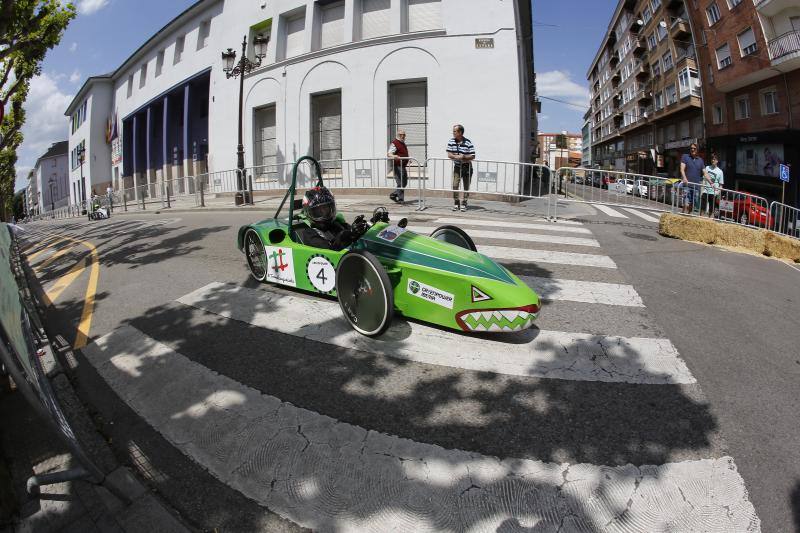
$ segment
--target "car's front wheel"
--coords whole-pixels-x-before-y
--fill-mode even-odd
[[[336,288],[338,300],[343,313],[353,329],[366,336],[378,336],[390,326],[394,312],[394,296],[391,282],[384,268],[375,256],[364,250],[351,250],[340,259],[336,272]]]
[[[267,270],[267,261],[264,247],[260,237],[256,231],[252,229],[248,229],[245,235],[243,248],[251,274],[259,282],[266,280]]]
[[[445,225],[434,230],[430,235],[431,238],[449,243],[472,251],[477,252],[477,248],[473,241],[466,232],[457,226]]]

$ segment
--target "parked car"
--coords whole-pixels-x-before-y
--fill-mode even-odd
[[[602,178],[601,184],[601,188],[609,189],[612,184],[616,183],[616,181],[617,181],[615,177],[607,173],[603,173]]]
[[[640,197],[644,198],[648,197],[648,180],[636,180],[635,185],[635,193]]]
[[[733,199],[722,199],[719,203],[719,209],[720,217],[726,219],[731,219],[743,225],[751,225],[763,228],[772,228],[774,223],[773,218],[770,214],[767,207],[757,200],[749,196],[742,195]]]

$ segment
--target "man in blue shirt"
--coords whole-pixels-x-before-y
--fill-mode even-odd
[[[680,170],[682,179],[681,186],[684,192],[684,204],[683,209],[686,214],[690,214],[693,210],[695,193],[695,189],[698,189],[703,177],[703,171],[705,167],[704,161],[698,154],[698,146],[695,142],[690,145],[690,150],[689,154],[684,154],[681,159]]]

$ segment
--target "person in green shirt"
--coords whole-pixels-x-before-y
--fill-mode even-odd
[[[720,190],[724,182],[724,175],[722,170],[719,166],[718,156],[712,153],[711,164],[703,169],[703,174],[701,200],[700,211],[702,215],[713,216],[717,208],[717,198],[720,194]]]

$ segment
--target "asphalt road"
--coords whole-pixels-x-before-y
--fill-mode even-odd
[[[256,391],[301,409],[339,422],[416,444],[510,460],[593,465],[622,469],[629,465],[694,465],[731,456],[743,480],[763,531],[800,531],[800,429],[797,423],[800,369],[800,270],[781,262],[663,238],[657,234],[652,211],[636,214],[614,207],[620,217],[582,207],[577,224],[549,230],[510,227],[544,222],[512,210],[472,211],[466,215],[430,211],[413,215],[412,223],[428,227],[458,215],[467,231],[497,231],[508,235],[474,238],[480,247],[513,257],[510,248],[544,254],[546,261],[503,260],[512,271],[548,295],[533,341],[542,343],[550,331],[601,339],[657,339],[675,349],[691,380],[676,371],[657,373],[664,383],[621,375],[577,374],[571,379],[460,366],[430,359],[424,349],[410,343],[410,337],[444,339],[443,352],[481,352],[481,344],[397,319],[397,353],[335,340],[344,333],[325,321],[329,301],[252,281],[234,240],[238,227],[255,219],[252,213],[211,212],[116,216],[106,222],[41,222],[25,226],[30,258],[45,291],[60,291],[59,281],[87,256],[88,245],[64,241],[43,252],[47,235],[67,235],[97,247],[98,275],[88,342],[105,339],[106,345],[62,354],[74,369],[81,393],[122,462],[129,464],[190,523],[203,530],[294,531],[300,528],[282,515],[313,526],[315,519],[273,497],[270,486],[265,500],[244,480],[219,474],[212,457],[205,464],[198,444],[187,447],[168,421],[197,412],[197,405],[176,406],[166,420],[146,406],[137,389],[159,391],[155,384],[125,381],[132,376],[164,376],[165,369],[142,364],[115,378],[98,364],[116,336],[133,329],[173,355],[168,360],[200,379],[226,379],[226,390]],[[92,268],[87,264],[57,296],[47,318],[50,330],[72,345],[85,322]],[[288,331],[265,306],[236,304],[276,294],[295,299],[319,331],[332,331],[330,338]],[[607,256],[617,268],[601,268],[580,263],[590,254]],[[228,408],[220,405],[203,423],[223,424]],[[187,304],[186,295],[205,289],[201,303]],[[179,375],[162,387],[181,389]],[[499,220],[492,228],[476,220]],[[473,479],[464,490],[482,487]],[[320,513],[328,508],[315,500]]]

